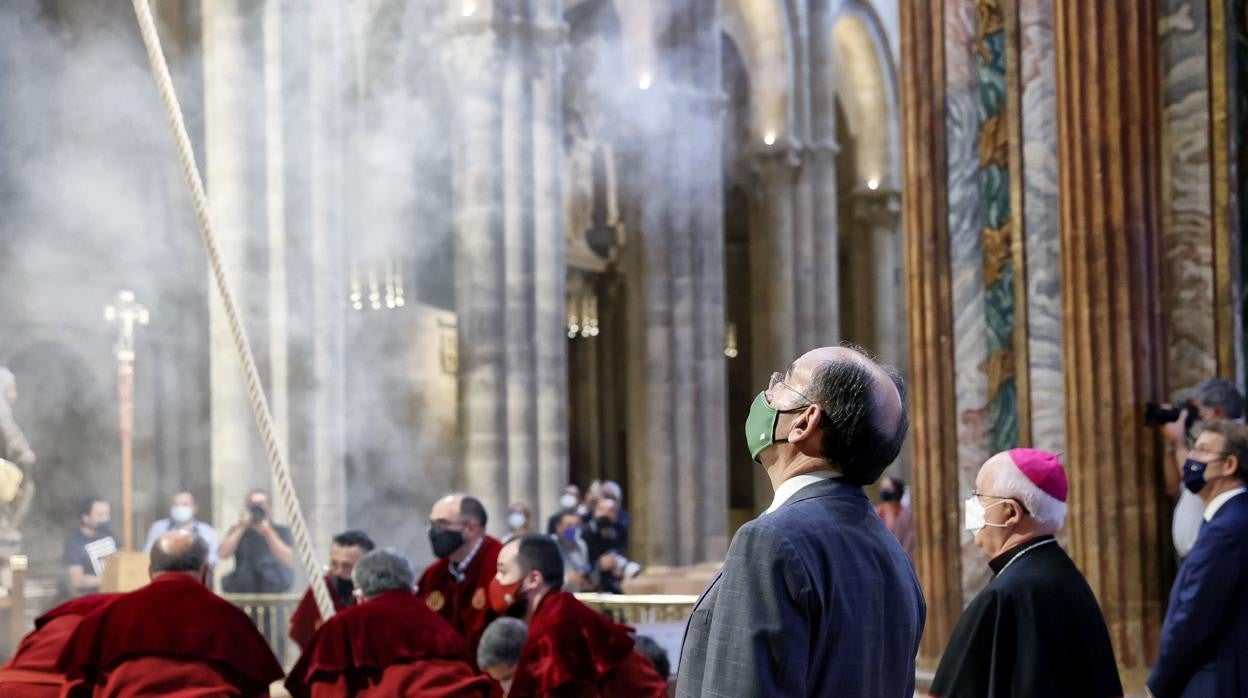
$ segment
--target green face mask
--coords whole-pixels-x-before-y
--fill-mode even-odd
[[[769,404],[764,391],[759,393],[752,404],[745,423],[745,432],[751,455],[755,462],[759,462],[759,454],[778,441],[775,437],[775,428],[780,412]]]

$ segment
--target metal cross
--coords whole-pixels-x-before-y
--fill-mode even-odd
[[[135,294],[128,290],[120,290],[114,303],[106,306],[104,314],[107,321],[117,323],[119,327],[119,338],[114,352],[119,362],[133,363],[135,359],[134,344],[134,331],[136,324],[146,326],[151,319],[148,310],[136,301]]]

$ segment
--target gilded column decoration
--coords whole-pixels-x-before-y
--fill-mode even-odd
[[[944,0],[916,0],[901,3],[902,113],[904,149],[904,195],[903,216],[906,262],[906,294],[909,319],[911,440],[917,541],[915,560],[928,605],[926,629],[920,649],[920,665],[934,667],[962,610],[960,530],[956,499],[958,491],[957,430],[949,415],[954,413],[954,351],[947,177],[944,9]]]
[[[1159,57],[1157,43],[1158,0],[1123,3],[1090,3],[1083,0],[1054,0],[1058,107],[1062,276],[1063,362],[1068,443],[1065,461],[1071,481],[1068,522],[1072,555],[1101,603],[1128,693],[1141,691],[1149,662],[1156,658],[1163,593],[1159,562],[1169,544],[1160,524],[1157,435],[1143,425],[1142,403],[1161,397],[1161,347],[1158,250],[1160,131]]]
[[[987,359],[987,439],[989,452],[1000,452],[1018,444],[1017,384],[1014,350],[1014,271],[1010,189],[1009,124],[1006,100],[1006,36],[1000,0],[976,0],[976,58],[979,87],[978,181],[984,290],[984,312]]]

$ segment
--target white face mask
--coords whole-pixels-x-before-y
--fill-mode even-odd
[[[988,507],[984,507],[979,501],[979,497],[975,495],[971,495],[964,503],[965,521],[965,528],[973,534],[977,534],[980,530],[986,526],[991,527],[1006,527],[1006,524],[995,524],[986,522],[985,517],[987,509],[997,506],[1006,502],[1004,499],[994,503]]]
[[[576,507],[578,503],[577,497],[571,494],[563,494],[560,499],[560,505],[562,509],[571,509]]]
[[[170,511],[170,517],[175,523],[182,524],[190,521],[193,515],[191,507],[179,505],[174,505]]]
[[[509,527],[514,530],[522,528],[526,522],[526,518],[524,514],[520,512],[512,512],[507,519]]]

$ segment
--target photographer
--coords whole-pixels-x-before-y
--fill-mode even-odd
[[[1190,432],[1197,423],[1218,420],[1238,421],[1243,417],[1244,399],[1232,381],[1220,378],[1209,378],[1197,386],[1190,400],[1177,408],[1151,408],[1147,419],[1151,425],[1163,422],[1162,432],[1165,443],[1163,458],[1163,473],[1167,495],[1177,499],[1172,521],[1172,539],[1179,558],[1184,558],[1193,547],[1202,524],[1205,505],[1200,498],[1181,486],[1182,468],[1195,436]]]
[[[219,557],[224,560],[233,557],[235,561],[234,571],[222,579],[222,588],[226,593],[279,593],[288,591],[293,581],[292,563],[294,555],[292,535],[287,527],[272,523],[270,495],[265,491],[258,489],[248,493],[239,521],[230,528],[219,546]]]

